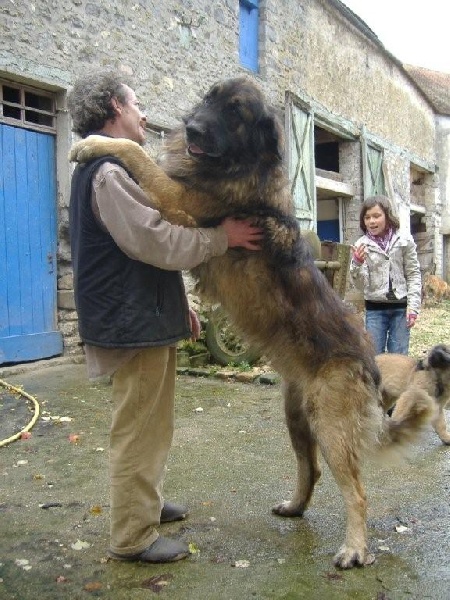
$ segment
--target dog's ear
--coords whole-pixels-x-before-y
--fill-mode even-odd
[[[444,345],[436,345],[430,350],[428,358],[428,365],[432,368],[445,368],[450,366],[450,353],[448,348]]]
[[[262,149],[267,152],[274,155],[277,159],[281,160],[284,152],[284,140],[280,122],[275,116],[274,114],[267,114],[259,120],[257,128],[262,139]]]

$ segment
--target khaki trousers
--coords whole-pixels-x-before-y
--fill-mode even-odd
[[[160,515],[163,504],[162,490],[167,460],[173,437],[174,421],[174,397],[176,373],[176,347],[152,347],[141,350],[114,373],[112,390],[113,412],[110,439],[111,529],[111,551],[120,554],[132,554],[141,552],[158,538],[157,527],[160,521]]]

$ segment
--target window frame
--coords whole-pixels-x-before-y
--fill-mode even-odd
[[[56,97],[54,93],[22,84],[12,81],[4,79],[0,79],[0,123],[5,123],[12,126],[17,126],[28,129],[56,134],[57,111],[56,104]],[[50,104],[50,109],[44,109],[33,106],[27,102],[27,94],[33,94],[33,96],[48,99]],[[19,101],[5,100],[5,88],[10,88],[18,91]],[[42,115],[50,120],[52,125],[47,125],[29,120],[30,112],[34,115]],[[19,111],[21,118],[17,118],[5,115],[5,107]]]

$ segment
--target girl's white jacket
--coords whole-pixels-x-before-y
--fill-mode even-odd
[[[354,285],[364,293],[364,299],[377,302],[390,302],[395,301],[387,296],[390,280],[392,285],[392,291],[397,300],[407,297],[408,312],[414,311],[418,313],[421,305],[421,294],[422,288],[420,268],[417,256],[416,245],[411,234],[400,233],[396,231],[393,236],[385,252],[365,234],[356,241],[355,246],[363,244],[366,246],[367,255],[364,263],[360,264],[353,260],[350,264],[350,278]]]

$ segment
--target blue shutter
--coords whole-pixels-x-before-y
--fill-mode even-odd
[[[240,0],[239,4],[240,10],[239,52],[240,63],[245,67],[255,72],[258,72],[258,45],[259,21],[258,0]]]

